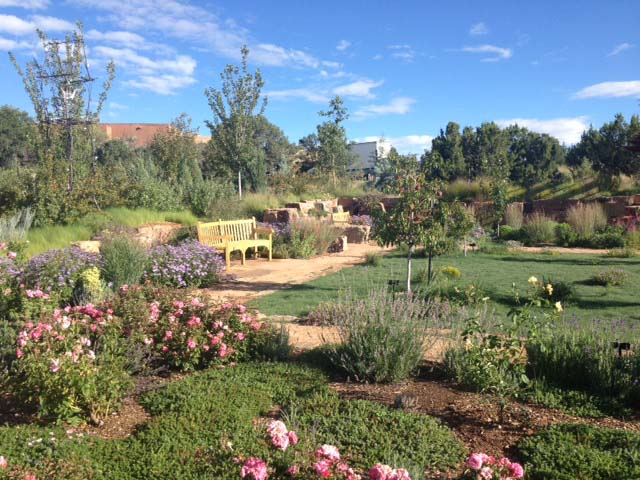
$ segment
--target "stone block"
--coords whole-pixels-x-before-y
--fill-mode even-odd
[[[143,225],[137,228],[135,232],[130,236],[135,240],[147,248],[167,243],[172,240],[179,231],[185,227],[181,224],[169,222],[164,222],[162,223],[158,223]]]
[[[295,208],[281,208],[279,209],[270,209],[266,210],[263,217],[263,221],[266,223],[290,223],[298,219],[300,216],[299,210]]]
[[[341,235],[346,237],[348,243],[357,244],[367,243],[369,241],[370,231],[371,227],[364,225],[340,225],[338,224],[334,226],[339,230]]]
[[[89,241],[80,241],[72,243],[72,247],[73,246],[77,247],[86,252],[95,253],[100,253],[101,246],[102,242],[98,240],[91,240]]]

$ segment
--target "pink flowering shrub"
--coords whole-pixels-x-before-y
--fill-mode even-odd
[[[118,324],[109,311],[103,311],[91,305],[55,309],[49,318],[44,318],[37,322],[26,322],[18,333],[15,352],[15,359],[11,367],[13,394],[28,404],[39,407],[38,415],[63,419],[87,415],[96,421],[114,410],[130,385],[130,379],[123,367],[123,359],[109,353],[119,336]]]
[[[244,306],[227,303],[220,306],[213,306],[186,295],[146,286],[121,287],[118,296],[110,305],[123,322],[123,331],[153,353],[160,363],[174,369],[188,371],[204,368],[214,364],[224,364],[241,359],[251,338],[261,329],[262,324],[255,319],[255,314],[248,311]]]
[[[523,468],[519,463],[511,462],[508,458],[504,457],[497,460],[495,458],[484,453],[473,453],[466,459],[466,465],[467,469],[463,477],[467,479],[482,480],[511,480],[524,478],[524,472]]]
[[[354,480],[361,480],[365,478],[372,480],[412,480],[405,469],[394,469],[384,464],[376,464],[365,476],[355,471],[341,455],[338,448],[332,445],[325,444],[314,450],[310,449],[308,442],[292,453],[292,447],[298,446],[298,437],[296,432],[289,430],[284,422],[277,420],[271,420],[266,427],[268,442],[272,447],[281,452],[270,457],[270,466],[264,459],[253,457],[245,459],[241,456],[236,458],[236,462],[241,464],[240,477],[244,479],[255,480],[264,480],[268,478],[306,478]],[[253,423],[259,428],[263,428],[264,422],[257,420]]]

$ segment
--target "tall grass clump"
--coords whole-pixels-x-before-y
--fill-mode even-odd
[[[524,219],[522,205],[516,203],[512,203],[507,206],[505,212],[505,221],[506,225],[515,229],[519,229],[522,227]]]
[[[103,244],[101,250],[103,262],[102,267],[102,271],[104,280],[113,283],[114,289],[124,285],[133,285],[139,283],[147,267],[148,258],[146,249],[138,242],[126,236],[119,236]]]
[[[304,218],[295,222],[292,226],[292,231],[296,231],[304,238],[308,238],[312,239],[313,249],[316,255],[321,255],[327,252],[338,236],[338,230],[330,223],[319,219],[309,218]]]
[[[11,216],[0,217],[0,242],[8,243],[13,242],[21,242],[26,240],[28,232],[34,220],[34,213],[28,208],[27,208]]]
[[[482,181],[474,181],[470,182],[462,179],[457,179],[450,183],[445,189],[444,196],[446,200],[474,201],[475,200],[479,201],[485,199],[486,195],[486,189]]]
[[[579,237],[586,239],[593,237],[595,233],[603,228],[607,225],[607,216],[602,206],[597,203],[592,203],[582,204],[573,205],[567,212],[566,220],[575,230]]]
[[[535,212],[526,218],[526,221],[522,228],[530,244],[551,243],[555,241],[555,231],[556,223],[543,213],[539,212]]]
[[[356,299],[348,294],[331,312],[331,323],[336,326],[341,342],[328,350],[329,360],[338,368],[344,371],[349,377],[361,382],[389,383],[404,380],[416,371],[423,357],[424,348],[429,337],[428,328],[434,326],[437,318],[435,304],[426,302],[418,297],[396,296],[391,292],[383,289],[371,291],[364,299]]]

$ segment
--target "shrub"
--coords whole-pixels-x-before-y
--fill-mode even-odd
[[[61,419],[89,416],[94,420],[99,420],[114,410],[130,386],[129,376],[124,369],[124,359],[117,354],[119,333],[117,325],[111,315],[90,305],[77,307],[67,307],[64,311],[56,310],[51,317],[36,324],[27,322],[18,335],[16,357],[12,365],[12,393],[26,403],[38,407],[39,416]]]
[[[404,295],[396,297],[386,290],[373,290],[365,299],[357,299],[347,296],[333,312],[333,322],[336,326],[342,343],[332,348],[329,353],[331,361],[348,375],[358,381],[393,382],[405,379],[415,371],[422,359],[424,346],[427,336],[427,329],[430,325],[430,314],[435,306],[417,298],[408,297]]]
[[[535,378],[553,386],[587,392],[599,395],[616,397],[625,401],[637,398],[640,391],[637,381],[640,373],[640,356],[632,354],[618,359],[616,350],[612,348],[612,341],[618,341],[628,335],[622,330],[623,324],[614,324],[610,329],[599,323],[577,327],[573,324],[560,325],[555,328],[552,335],[545,335],[528,343],[527,348],[530,374]]]
[[[518,443],[518,448],[527,466],[527,478],[534,480],[554,479],[561,480],[572,480],[578,478],[594,480],[607,480],[615,478],[625,479],[640,478],[640,465],[634,459],[640,458],[640,437],[638,433],[615,429],[610,429],[587,425],[565,424],[552,426],[530,437],[526,437]]]
[[[523,236],[522,229],[517,229],[512,227],[508,225],[505,225],[500,227],[500,239],[506,241],[517,241],[521,240]]]
[[[576,294],[575,286],[571,283],[564,281],[543,277],[542,281],[536,285],[536,294],[539,299],[553,303],[558,302],[567,303],[575,298]]]
[[[382,261],[382,256],[377,252],[367,252],[365,255],[365,264],[371,266],[376,267],[380,265]]]
[[[371,216],[367,215],[354,215],[350,217],[350,223],[353,225],[361,225],[368,226],[372,227],[373,223]]]
[[[79,278],[82,272],[93,267],[100,267],[100,260],[98,255],[84,251],[76,247],[73,247],[61,250],[51,250],[35,256],[30,259],[25,266],[21,280],[28,289],[42,289],[63,303],[67,303],[71,301]]]
[[[181,196],[172,185],[155,177],[151,176],[141,181],[135,183],[135,187],[127,191],[126,205],[130,208],[145,208],[160,211],[175,211],[183,208]]]
[[[212,248],[195,241],[186,241],[176,245],[161,245],[153,248],[149,253],[149,264],[144,274],[144,278],[149,280],[158,285],[172,286],[178,288],[210,286],[218,280],[218,276],[225,268],[224,259]]]
[[[566,219],[567,223],[571,225],[577,233],[579,237],[586,239],[590,239],[596,232],[607,225],[607,217],[602,206],[597,203],[590,203],[584,204],[580,203],[569,208],[567,212]]]
[[[606,254],[607,257],[614,258],[634,258],[637,254],[635,250],[631,248],[615,248],[609,250]]]
[[[313,247],[316,254],[320,255],[325,254],[336,239],[338,234],[337,230],[330,222],[314,219],[301,219],[293,224],[292,229],[300,233],[303,238],[313,238]]]
[[[522,228],[522,230],[529,243],[533,244],[548,243],[552,243],[555,238],[555,229],[556,223],[544,214],[539,212],[535,212],[527,217],[526,221]]]
[[[611,269],[605,270],[599,272],[592,278],[592,282],[597,285],[608,286],[622,286],[626,282],[629,277],[628,273],[622,269]]]
[[[597,233],[590,238],[589,242],[589,246],[599,249],[622,248],[625,246],[625,238],[622,232],[612,230],[612,231]]]
[[[522,204],[518,203],[512,203],[506,206],[505,213],[505,221],[506,225],[516,230],[520,229],[522,227],[524,218]]]
[[[195,183],[187,194],[190,207],[194,214],[200,217],[217,218],[221,218],[221,214],[228,205],[236,203],[235,198],[237,195],[233,185],[214,181],[200,181]]]
[[[555,230],[555,235],[557,244],[561,246],[568,247],[572,245],[576,242],[577,238],[577,233],[571,225],[567,223],[561,223],[556,225]]]
[[[104,243],[101,248],[102,258],[102,270],[104,280],[112,283],[115,288],[119,288],[122,285],[131,285],[139,283],[147,267],[148,260],[146,249],[138,242],[126,236],[121,236]]]
[[[470,182],[459,179],[450,183],[447,187],[444,194],[444,199],[448,201],[452,200],[467,201],[477,201],[486,199],[488,195],[484,186],[482,180]]]
[[[455,267],[451,266],[445,266],[440,269],[440,273],[446,277],[452,279],[457,279],[461,278],[461,273],[459,269]]]

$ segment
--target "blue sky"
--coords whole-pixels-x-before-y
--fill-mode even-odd
[[[0,104],[11,104],[31,111],[29,100],[5,52],[11,49],[22,63],[39,53],[33,29],[40,27],[54,37],[62,37],[77,19],[84,23],[93,76],[101,77],[106,60],[114,58],[118,74],[102,117],[105,122],[168,122],[184,111],[192,117],[201,134],[209,135],[203,122],[212,116],[202,91],[208,86],[219,86],[219,73],[227,63],[238,61],[241,44],[249,45],[251,68],[261,68],[269,101],[265,115],[294,141],[313,131],[320,120],[317,114],[334,94],[342,95],[351,114],[346,126],[350,139],[361,140],[384,136],[404,152],[420,152],[449,120],[472,126],[491,120],[504,124],[516,122],[533,130],[550,133],[567,143],[574,143],[589,123],[599,126],[620,111],[627,117],[640,111],[640,34],[637,26],[640,15],[640,1],[459,1],[455,2],[413,1],[266,1],[262,0],[189,2],[176,0],[0,0]]]

